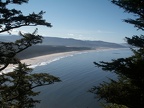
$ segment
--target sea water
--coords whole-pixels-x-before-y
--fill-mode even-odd
[[[42,87],[35,89],[36,91],[40,91],[41,93],[35,98],[41,100],[40,104],[36,104],[36,108],[102,108],[101,103],[96,97],[97,96],[87,91],[94,87],[92,86],[97,86],[104,81],[109,81],[108,78],[116,78],[116,74],[109,72],[104,71],[100,68],[96,67],[92,62],[107,61],[105,62],[110,61],[113,59],[121,58],[124,57],[128,57],[132,55],[132,52],[128,49],[119,49],[115,50],[105,50],[82,53],[71,56],[63,57],[62,59],[58,59],[44,65],[39,66],[34,69],[34,72],[37,73],[45,72],[58,77],[63,81],[55,83],[54,84]]]

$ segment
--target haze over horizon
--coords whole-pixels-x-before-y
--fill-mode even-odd
[[[10,9],[11,8],[14,8],[19,9],[26,15],[33,12],[39,13],[42,10],[46,12],[44,15],[44,19],[45,19],[53,25],[53,27],[51,28],[44,27],[40,26],[36,27],[23,27],[16,29],[12,30],[12,34],[18,34],[18,31],[28,32],[32,33],[35,29],[36,28],[38,28],[38,34],[44,36],[56,37],[65,38],[71,38],[83,40],[99,40],[108,42],[121,43],[125,43],[124,38],[126,37],[130,37],[134,35],[138,35],[142,34],[142,30],[137,30],[131,25],[124,22],[123,23],[123,19],[132,18],[133,18],[133,15],[125,13],[123,9],[121,9],[110,2],[110,0],[46,0],[40,1],[30,0],[28,4],[23,4],[20,6],[11,5]]]

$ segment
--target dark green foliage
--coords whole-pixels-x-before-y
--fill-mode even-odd
[[[42,36],[37,35],[36,36],[34,31],[32,34],[28,33],[26,34],[22,34],[20,31],[20,35],[23,37],[21,39],[17,40],[14,42],[0,42],[0,71],[4,69],[11,63],[18,63],[19,61],[16,57],[15,59],[15,55],[20,52],[26,49],[35,44],[43,42],[42,41]]]
[[[97,87],[93,87],[95,88],[90,91],[96,94],[101,98],[105,100],[109,103],[114,103],[120,105],[124,105],[130,108],[139,108],[140,106],[144,106],[144,55],[144,50],[143,48],[139,48],[136,50],[132,49],[132,50],[134,54],[133,56],[126,58],[121,58],[116,60],[112,60],[112,62],[103,62],[103,61],[99,63],[94,62],[96,66],[101,67],[102,67],[102,69],[106,71],[110,71],[116,73],[118,76],[118,81],[110,80],[110,83],[108,83],[104,82],[104,83]],[[134,36],[131,40],[129,37],[129,41],[135,41],[135,40]],[[138,44],[143,40],[141,39],[139,43],[138,41]],[[144,42],[142,43],[143,45],[144,43]],[[138,46],[140,45],[135,45]]]
[[[125,11],[126,12],[134,14],[136,16],[135,19],[131,19],[131,18],[123,20],[126,22],[132,24],[139,29],[144,30],[144,0],[112,0],[113,3],[119,6],[119,7],[124,9]]]
[[[97,97],[95,98],[103,99],[108,103],[116,104],[115,105],[115,107],[110,106],[112,107],[110,108],[115,108],[117,104],[118,105],[122,106],[120,105],[122,105],[126,107],[127,106],[129,108],[139,108],[139,107],[144,105],[143,103],[143,99],[141,95],[143,94],[141,90],[143,90],[133,84],[130,80],[130,79],[123,78],[119,78],[117,81],[110,79],[110,82],[109,83],[105,82],[104,81],[102,85],[101,83],[98,87],[94,87],[89,91],[97,95]],[[105,108],[107,106],[106,104]]]
[[[127,43],[133,46],[139,47],[142,48],[144,47],[144,35],[138,36],[134,35],[136,36],[131,37],[133,38],[131,39],[127,37],[126,36],[127,42]]]
[[[113,61],[109,63],[110,62],[101,62],[101,64],[96,63],[94,63],[98,66],[102,67],[103,70],[106,70],[113,71],[120,76],[124,76],[130,79],[131,79],[131,80],[135,85],[140,87],[143,88],[144,82],[144,77],[143,75],[144,69],[143,65],[144,67],[144,59],[142,54],[143,54],[143,52],[141,53],[140,51],[133,50],[136,54],[137,52],[137,54],[131,57],[127,58],[122,58],[115,60],[113,60]],[[144,51],[143,49],[140,50]]]
[[[110,104],[106,105],[102,105],[106,108],[129,108],[123,105],[113,104]]]
[[[144,106],[144,35],[139,36],[135,35],[131,38],[126,37],[127,43],[135,47],[135,49],[130,49],[133,51],[133,55],[129,57],[125,58],[121,58],[114,60],[110,61],[112,62],[107,62],[101,61],[100,63],[94,62],[94,63],[97,67],[101,67],[103,70],[113,72],[117,74],[118,78],[116,81],[111,79],[109,83],[105,82],[104,82],[97,87],[93,87],[90,91],[91,92],[95,94],[96,94],[99,99],[103,99],[109,104],[107,104],[103,107],[108,108],[142,108],[140,107]],[[129,23],[132,24],[139,29],[144,30],[144,0],[112,0],[112,2],[125,10],[125,12],[132,13],[136,15],[136,19],[132,19],[124,20],[124,21]]]
[[[35,104],[36,103],[41,101],[39,100],[35,100],[32,98],[40,93],[41,92],[36,92],[32,90],[35,88],[41,86],[52,84],[55,82],[59,82],[60,81],[59,78],[53,76],[46,73],[36,73],[32,74],[32,69],[27,67],[27,66],[28,65],[19,63],[18,67],[12,72],[5,74],[0,75],[0,81],[1,86],[0,87],[0,107],[3,108],[1,107],[7,108],[11,108],[13,106],[15,108],[33,108]]]
[[[0,0],[0,33],[4,32],[6,31],[10,33],[10,30],[24,26],[34,26],[41,25],[49,27],[52,27],[52,25],[44,20],[43,18],[43,14],[46,13],[42,11],[37,14],[33,13],[28,15],[23,15],[21,11],[19,10],[14,9],[10,9],[7,7],[11,4],[16,4],[20,5],[24,3],[28,3],[29,0],[8,0],[2,1]],[[35,44],[43,42],[42,41],[42,36],[36,35],[37,28],[32,34],[28,33],[29,34],[24,34],[24,35],[20,33],[21,36],[23,36],[22,39],[16,41],[15,43],[11,42],[5,43],[7,42],[0,42],[0,71],[4,69],[11,63],[17,63],[18,61],[18,59],[14,58],[15,55],[20,52]]]
[[[23,15],[21,11],[19,10],[14,9],[16,8],[11,9],[7,8],[8,5],[13,4],[19,4],[19,5],[23,3],[26,3],[30,0],[6,0],[5,2],[1,1],[0,2],[0,17],[1,15],[0,22],[0,33],[3,32],[7,31],[7,32],[12,29],[17,28],[24,26],[34,26],[41,25],[49,27],[52,27],[52,25],[44,20],[43,18],[43,14],[46,13],[42,11],[37,14],[35,13],[34,12],[28,15]]]
[[[49,73],[36,73],[32,74],[32,69],[27,66],[26,64],[22,64],[21,61],[15,56],[19,53],[35,44],[42,43],[42,36],[36,35],[38,29],[37,29],[32,33],[28,33],[22,34],[20,31],[19,34],[22,38],[13,42],[0,42],[0,108],[33,108],[35,105],[35,103],[39,103],[41,101],[32,98],[40,93],[33,90],[34,88],[38,87],[52,84],[55,82],[59,82],[60,80],[59,78],[48,74]],[[12,9],[8,9],[7,7],[11,4],[15,4],[20,5],[24,3],[28,3],[29,0],[0,0],[0,33],[4,32],[6,31],[10,33],[9,29],[10,30],[16,28],[18,28],[24,26],[34,26],[41,25],[49,27],[51,27],[51,24],[47,22],[43,19],[43,16],[44,12],[42,11],[37,14],[33,13],[26,16],[24,16],[20,10]],[[7,73],[3,73],[2,70],[3,70],[10,64],[14,64],[17,66],[14,70],[14,71]]]

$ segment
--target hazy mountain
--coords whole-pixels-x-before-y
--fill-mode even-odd
[[[44,43],[38,45],[45,45],[60,46],[75,47],[83,47],[96,48],[101,47],[116,48],[122,48],[126,46],[124,46],[119,44],[107,42],[101,41],[90,41],[78,40],[69,38],[65,38],[49,37],[44,37],[43,42]],[[20,36],[16,36],[12,35],[14,36],[0,36],[0,41],[15,41],[15,40],[20,38]]]
[[[43,42],[42,44],[36,45],[33,46],[17,54],[17,57],[21,59],[29,58],[38,56],[50,54],[54,53],[65,52],[72,51],[89,50],[94,49],[102,47],[107,48],[124,48],[125,46],[119,44],[107,42],[99,41],[86,41],[73,39],[69,39],[53,37],[44,37]],[[12,35],[14,36],[0,36],[0,41],[3,42],[14,42],[16,40],[21,38],[20,36],[16,36]]]
[[[58,45],[65,46],[80,47],[88,47],[93,48],[102,47],[106,47],[117,48],[124,47],[122,45],[114,43],[107,42],[101,41],[89,41],[79,40],[68,38],[64,38],[50,37],[45,37],[42,44],[45,45],[56,45],[60,46]]]
[[[128,48],[135,48],[135,46],[133,46],[127,43],[122,43],[119,45],[121,45]]]
[[[0,41],[5,42],[14,42],[16,40],[21,38],[21,36],[12,35],[6,36],[7,35],[3,35],[1,36],[0,37]]]
[[[91,50],[91,48],[81,47],[72,47],[60,46],[56,46],[42,45],[34,45],[36,46],[32,46],[27,49],[26,49],[23,51],[17,54],[17,57],[23,59],[34,57],[44,55],[50,54],[63,52],[76,51],[87,50]]]

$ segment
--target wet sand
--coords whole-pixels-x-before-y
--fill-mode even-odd
[[[54,61],[55,60],[59,60],[57,59],[63,58],[69,56],[75,55],[76,54],[83,53],[91,51],[95,51],[93,50],[85,50],[83,51],[74,51],[66,52],[56,53],[44,55],[36,56],[38,57],[33,57],[26,59],[22,59],[21,62],[27,64],[28,66],[29,64],[31,68],[33,68],[37,66],[44,65],[42,64],[46,62],[49,63]],[[13,71],[13,69],[18,65],[14,65],[10,64],[7,68],[2,71],[4,73]]]
[[[109,50],[113,50],[113,48],[99,48],[95,50],[90,50],[76,51],[65,52],[55,53],[44,55],[42,55],[38,56],[38,55],[35,57],[28,58],[26,59],[22,59],[21,62],[24,63],[28,65],[30,65],[31,68],[35,68],[33,67],[44,65],[45,62],[49,63],[57,60],[68,56],[72,56],[76,54],[86,53],[89,52],[96,51]],[[2,72],[6,73],[4,72],[9,72],[13,71],[13,69],[18,65],[9,65],[7,68],[2,71]]]
[[[57,53],[45,55],[31,58],[29,59],[24,59],[20,61],[23,63],[25,63],[29,65],[35,65],[39,64],[43,62],[50,62],[54,60],[54,59],[61,58],[68,56],[69,56],[80,53],[85,52],[87,51],[73,51],[69,52]]]

